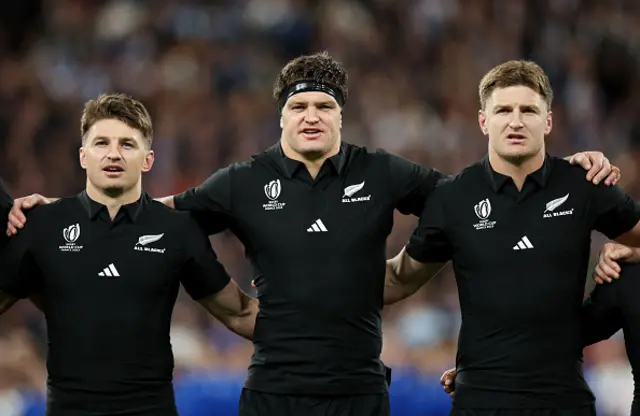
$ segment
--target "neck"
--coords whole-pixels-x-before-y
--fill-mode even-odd
[[[510,160],[502,157],[490,149],[489,154],[489,161],[492,168],[495,171],[511,178],[519,191],[521,190],[528,175],[536,171],[544,165],[545,152],[543,147],[537,154],[532,157],[520,160],[516,159]]]
[[[322,166],[327,159],[338,154],[340,150],[340,146],[341,142],[340,139],[337,140],[335,146],[328,152],[316,157],[312,157],[301,154],[292,149],[282,137],[280,141],[284,155],[289,158],[303,163],[312,178],[316,178]]]
[[[114,197],[109,195],[102,189],[95,186],[87,179],[86,191],[88,196],[94,201],[106,206],[110,217],[113,220],[122,206],[138,201],[140,199],[142,191],[141,186],[141,181],[138,181],[136,185],[130,189]]]

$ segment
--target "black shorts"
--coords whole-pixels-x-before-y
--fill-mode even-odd
[[[129,411],[123,410],[117,412],[112,412],[108,411],[104,412],[100,411],[91,411],[74,409],[59,407],[54,408],[52,407],[47,407],[46,416],[110,416],[114,415],[131,416],[179,416],[176,407],[171,408],[148,410],[133,410]]]
[[[239,410],[239,416],[390,416],[390,406],[388,393],[380,394],[342,396],[304,396],[272,394],[251,390],[244,388],[241,395]]]
[[[595,405],[588,405],[572,408],[552,408],[530,409],[459,409],[453,408],[449,416],[596,416]]]

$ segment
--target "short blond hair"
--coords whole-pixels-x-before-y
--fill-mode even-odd
[[[493,68],[484,75],[479,85],[479,97],[481,109],[485,109],[486,103],[495,89],[516,86],[523,86],[528,87],[540,94],[550,110],[553,99],[553,92],[549,78],[542,68],[535,62],[523,60],[510,60]]]

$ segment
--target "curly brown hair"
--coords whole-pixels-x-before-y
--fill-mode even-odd
[[[479,97],[481,108],[485,110],[486,102],[496,88],[505,88],[513,86],[525,86],[530,88],[542,96],[550,110],[553,99],[553,92],[549,78],[541,67],[535,62],[523,60],[512,60],[501,64],[493,68],[484,75],[479,85]]]
[[[97,99],[86,101],[81,118],[81,131],[83,146],[85,141],[87,132],[97,122],[104,119],[116,119],[141,132],[145,140],[146,145],[151,148],[153,132],[152,120],[145,106],[139,101],[133,98],[123,94],[101,94]]]
[[[292,60],[286,64],[277,77],[273,89],[273,99],[279,100],[283,92],[291,86],[300,81],[312,81],[328,85],[334,88],[341,93],[344,103],[346,103],[348,96],[348,78],[347,73],[343,65],[325,51],[316,54],[301,56]]]

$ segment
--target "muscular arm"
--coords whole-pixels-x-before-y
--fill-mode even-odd
[[[403,248],[397,256],[387,261],[386,269],[384,295],[384,304],[387,305],[395,303],[404,299],[412,295],[425,284],[431,280],[443,267],[446,263],[442,262],[436,263],[422,263],[415,260],[406,253],[406,248]]]
[[[234,281],[230,281],[221,291],[215,294],[199,300],[198,301],[209,313],[223,323],[227,328],[246,339],[252,340],[254,332],[256,318],[258,310],[258,301],[245,294],[237,285]]]

